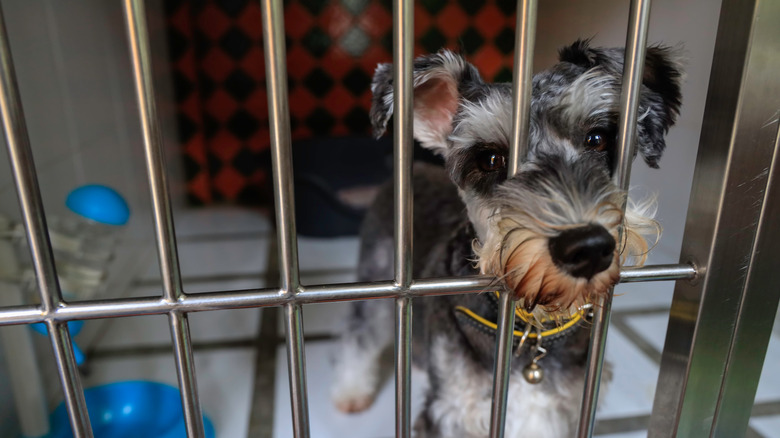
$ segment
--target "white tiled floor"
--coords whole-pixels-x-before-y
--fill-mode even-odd
[[[339,412],[330,401],[330,387],[332,372],[332,349],[335,342],[317,342],[306,345],[306,358],[308,378],[310,421],[312,431],[317,431],[311,436],[319,438],[345,438],[349,437],[374,438],[388,438],[393,435],[394,427],[394,392],[392,382],[387,382],[378,396],[373,406],[364,413],[350,415]],[[285,350],[281,347],[277,353],[277,368],[275,396],[274,438],[292,438],[291,415]],[[427,379],[424,373],[414,369],[413,376],[413,402],[412,409],[413,413],[419,412]]]
[[[261,288],[268,259],[268,222],[256,212],[232,209],[185,211],[176,215],[185,289],[189,292]],[[210,344],[208,351],[196,351],[196,366],[204,408],[217,425],[218,436],[229,438],[246,436],[253,387],[255,355],[251,348],[219,348],[219,342],[256,337],[260,322],[260,312],[256,309],[195,313],[190,316],[193,340]],[[335,410],[330,401],[329,387],[332,370],[331,355],[334,341],[325,339],[306,343],[306,354],[311,426],[314,438],[346,437],[387,438],[392,435],[394,404],[392,384],[388,381],[371,410],[358,415],[344,415]],[[649,415],[659,366],[617,328],[610,330],[607,350],[608,358],[613,364],[614,379],[602,401],[599,418],[612,420]],[[301,237],[298,242],[303,284],[354,282],[358,245],[357,238],[315,239]],[[175,384],[176,377],[171,354],[147,354],[136,357],[106,355],[93,362],[88,384],[139,378],[153,379]],[[98,344],[98,351],[168,345],[170,341],[166,318],[162,316],[113,319]],[[653,308],[660,309],[670,304],[672,291],[671,283],[643,283],[621,286],[613,306],[615,312]],[[276,358],[275,390],[267,395],[274,398],[274,438],[292,437],[285,349],[279,346]],[[304,327],[307,335],[332,335],[343,321],[348,307],[347,303],[304,305]],[[659,351],[663,347],[667,318],[665,312],[626,316],[626,323]],[[758,392],[760,401],[780,399],[780,376],[766,369]],[[152,260],[141,277],[141,283],[130,292],[134,295],[158,294],[156,261]],[[777,436],[779,417],[754,418],[751,425],[768,437]],[[425,386],[425,374],[416,370],[413,375],[414,409],[418,409]],[[780,339],[774,335],[766,363],[780,362]],[[606,435],[602,438],[635,438],[646,436],[645,431]],[[667,261],[662,255],[655,263]]]

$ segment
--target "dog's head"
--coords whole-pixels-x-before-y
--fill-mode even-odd
[[[516,176],[508,179],[506,167],[512,124],[512,85],[484,83],[476,68],[449,50],[418,58],[414,64],[414,137],[424,146],[440,154],[453,181],[458,187],[480,240],[475,246],[481,272],[502,278],[529,310],[541,305],[546,311],[567,310],[607,291],[618,279],[619,267],[630,255],[643,262],[648,245],[642,235],[653,234],[657,237],[660,229],[646,209],[630,204],[625,217],[620,210],[626,195],[610,181],[616,165],[616,140],[623,67],[623,49],[590,48],[587,41],[578,41],[560,51],[560,63],[533,77],[528,153]],[[659,46],[648,48],[639,104],[637,151],[648,165],[655,168],[665,148],[664,136],[677,117],[681,101],[680,86],[681,70],[670,49]],[[371,118],[377,136],[382,134],[393,111],[392,69],[386,64],[378,66],[372,85],[373,99]],[[625,225],[622,244],[616,245],[619,224]]]

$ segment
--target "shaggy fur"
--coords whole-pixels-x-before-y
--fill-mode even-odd
[[[506,168],[512,113],[510,84],[484,83],[476,69],[459,56],[447,50],[417,59],[414,64],[414,134],[418,142],[444,157],[445,166],[416,165],[414,171],[414,278],[484,274],[496,277],[496,288],[512,290],[538,330],[553,328],[604,293],[618,280],[620,266],[629,262],[641,264],[660,233],[652,202],[637,205],[629,200],[627,214],[620,212],[627,195],[613,184],[623,49],[591,48],[587,41],[578,41],[560,51],[560,62],[533,78],[528,154],[517,175],[508,179]],[[424,298],[415,301],[415,362],[427,369],[431,382],[424,409],[415,426],[416,437],[479,438],[488,436],[495,340],[494,333],[463,318],[456,309],[466,308],[492,322],[498,318],[494,293]],[[543,436],[568,438],[574,434],[582,388],[590,327],[585,321],[559,335],[526,343],[513,362],[509,393],[508,437]],[[338,355],[334,401],[341,410],[354,413],[370,406],[381,382],[379,358],[392,344],[392,303],[384,301],[354,302]],[[656,167],[665,147],[664,136],[677,117],[680,104],[680,68],[668,47],[649,48],[639,106],[637,151],[650,167]],[[362,282],[393,278],[392,187],[387,187],[380,192],[363,226],[359,278]],[[382,135],[393,112],[391,65],[380,65],[374,75],[371,117],[377,135]],[[548,354],[539,361],[546,375],[541,383],[529,384],[520,372],[533,358],[533,346],[546,348]]]

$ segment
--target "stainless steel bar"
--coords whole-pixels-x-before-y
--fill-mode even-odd
[[[533,67],[533,53],[535,42],[536,32],[537,0],[518,0],[515,37],[514,69],[513,74],[513,117],[512,134],[508,167],[508,175],[515,175],[520,167],[527,154],[529,132],[530,128],[530,116],[531,86]]]
[[[713,438],[745,436],[763,367],[776,365],[764,362],[780,299],[780,272],[776,258],[780,240],[780,192],[780,129],[777,128],[772,163],[762,203],[762,209],[752,250],[750,265],[746,273],[746,282],[723,379],[723,384],[713,423]],[[780,33],[776,28],[771,30],[773,41],[780,41]],[[780,8],[774,8],[775,18],[780,14]],[[776,119],[774,125],[778,128],[780,124]]]
[[[510,372],[511,374],[512,350],[515,306],[516,302],[513,298],[511,291],[503,290],[500,294],[499,302],[498,329],[496,344],[496,358],[494,367],[493,386],[493,397],[491,409],[490,438],[499,438],[504,436]]]
[[[47,327],[53,350],[59,378],[62,383],[65,401],[69,413],[71,426],[75,436],[79,438],[86,437],[91,438],[93,435],[78,369],[73,350],[70,333],[66,323],[48,321]]]
[[[690,260],[702,267],[697,281],[676,283],[650,424],[650,437],[689,437],[744,436],[725,432],[745,428],[758,377],[757,367],[765,353],[765,344],[758,339],[768,335],[771,324],[766,315],[776,309],[777,283],[762,283],[777,271],[776,254],[771,253],[778,240],[765,240],[772,237],[771,211],[776,208],[776,200],[767,197],[776,193],[770,169],[777,153],[778,109],[780,105],[780,57],[776,56],[779,38],[780,2],[724,0],[722,4],[703,122],[680,260]]]
[[[411,434],[411,375],[412,353],[412,314],[413,310],[411,297],[405,296],[396,299],[396,316],[395,321],[396,329],[395,352],[395,363],[396,377],[395,381],[396,397],[396,437],[404,437],[409,438]]]
[[[265,53],[266,82],[269,113],[277,236],[278,242],[281,289],[285,296],[294,299],[301,289],[299,275],[294,205],[293,174],[286,64],[286,57],[283,6],[281,1],[261,0],[263,36]],[[305,367],[305,354],[303,337],[302,312],[300,304],[293,302],[288,302],[285,307],[285,322],[294,437],[309,438],[308,400]]]
[[[394,242],[395,246],[394,259],[394,281],[403,291],[407,291],[412,282],[413,226],[413,189],[411,185],[413,132],[413,37],[414,9],[412,0],[393,0],[393,52],[394,138]],[[411,379],[412,299],[403,295],[396,299],[395,335],[394,352],[395,356],[396,410],[396,437],[407,438],[411,437]]]
[[[4,18],[0,9],[0,86],[0,110],[2,117],[3,131],[23,220],[25,226],[43,312],[49,312],[57,308],[62,301],[47,225],[27,129],[20,97]]]
[[[0,7],[0,114],[2,118],[3,130],[28,242],[30,248],[41,304],[38,315],[47,315],[57,310],[63,301],[55,266],[46,220],[20,97],[4,17]],[[78,437],[93,437],[82,386],[75,359],[67,325],[53,321],[48,321],[47,326],[73,432]]]
[[[276,222],[279,257],[279,266],[281,278],[281,289],[289,294],[295,294],[300,286],[298,261],[294,203],[293,175],[289,107],[287,84],[285,37],[283,7],[281,1],[271,0],[261,0],[263,37],[265,60],[266,84],[268,103]]]
[[[146,166],[149,180],[156,240],[163,288],[163,295],[166,300],[172,302],[178,300],[183,294],[171,203],[169,194],[159,121],[157,116],[151,59],[151,49],[149,41],[144,4],[142,0],[124,0],[124,7],[136,95],[140,120],[141,124]]]
[[[630,179],[631,164],[633,160],[637,133],[637,113],[644,69],[644,65],[651,0],[632,0],[629,12],[629,24],[626,42],[621,99],[621,112],[619,120],[617,166],[613,179],[614,184],[627,192]],[[610,288],[607,295],[594,304],[594,312],[584,390],[577,436],[583,438],[592,436],[597,406],[614,289]],[[619,229],[618,241],[622,240],[622,229]],[[621,208],[625,212],[625,200]]]
[[[151,47],[149,41],[145,8],[142,0],[125,0],[124,7],[133,71],[133,76],[142,130],[146,165],[150,187],[155,232],[162,283],[164,301],[172,303],[184,296],[181,278],[172,211],[166,175],[165,159],[162,148],[162,140],[156,108],[151,59]],[[204,433],[202,415],[195,376],[194,361],[187,316],[176,312],[170,312],[169,318],[186,427],[189,438],[202,437]]]
[[[527,154],[529,131],[533,60],[533,53],[536,30],[537,0],[518,0],[516,23],[513,83],[513,120],[512,133],[507,170],[510,177],[516,174]],[[498,317],[498,327],[496,339],[496,357],[494,371],[493,397],[491,411],[490,438],[503,438],[505,428],[508,391],[512,357],[512,344],[516,303],[511,290],[501,290],[500,295]]]
[[[36,306],[17,306],[0,308],[0,325],[6,325],[44,322],[48,319],[63,321],[159,314],[166,314],[172,311],[195,312],[257,307],[279,306],[290,302],[290,298],[278,289],[229,290],[187,295],[175,303],[168,303],[159,296],[85,301],[70,303],[57,309],[47,316]],[[407,293],[392,282],[334,284],[306,286],[295,296],[295,303],[304,304],[367,299],[395,298],[406,295],[411,297],[485,292],[495,286],[494,278],[483,276],[417,280],[412,283]],[[626,282],[679,280],[696,278],[697,272],[690,264],[675,265],[659,265],[628,269],[621,271],[621,281]]]
[[[178,373],[178,378],[182,401],[184,409],[185,423],[188,437],[203,437],[205,432],[203,423],[202,414],[198,392],[193,350],[188,321],[188,315],[178,312],[170,312],[169,321],[175,354],[175,362]]]
[[[671,264],[667,265],[652,265],[639,268],[629,268],[621,270],[620,277],[620,283],[627,283],[636,282],[659,281],[678,280],[682,279],[687,280],[692,280],[696,278],[697,274],[697,268],[690,264]]]
[[[293,423],[293,433],[296,438],[309,438],[310,432],[308,410],[307,387],[305,365],[304,343],[303,339],[302,310],[300,304],[290,303],[285,306],[285,330],[287,354]]]

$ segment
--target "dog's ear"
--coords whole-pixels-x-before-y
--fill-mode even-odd
[[[638,150],[650,167],[657,168],[659,160],[665,148],[664,137],[672,125],[676,122],[681,104],[681,83],[683,74],[678,50],[663,46],[652,46],[647,48],[643,76],[643,86],[640,98],[639,110]],[[591,48],[588,40],[579,40],[559,51],[561,62],[568,62],[583,67],[587,70],[594,68],[600,68],[622,81],[624,48]]]
[[[452,123],[461,96],[460,89],[466,84],[482,81],[477,70],[460,56],[448,50],[442,50],[436,54],[419,57],[414,61],[413,72],[414,95],[413,112],[414,125],[413,130],[415,138],[424,146],[440,154],[444,154],[447,148],[447,139],[453,128]],[[374,133],[377,138],[385,132],[387,124],[393,112],[393,81],[391,64],[381,64],[377,67],[372,83],[373,100],[370,115]]]

